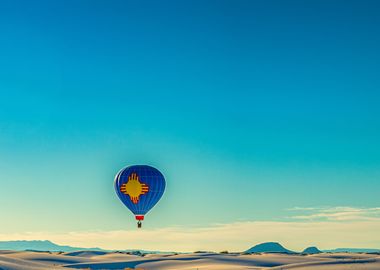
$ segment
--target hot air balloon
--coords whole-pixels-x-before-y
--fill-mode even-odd
[[[135,165],[126,167],[119,171],[115,177],[114,185],[116,193],[124,205],[134,214],[136,219],[138,222],[138,228],[141,228],[141,222],[149,210],[153,208],[163,195],[166,185],[164,177],[160,171],[153,167],[145,165]]]

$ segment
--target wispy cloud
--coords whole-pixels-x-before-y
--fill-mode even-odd
[[[339,207],[325,207],[309,208],[295,207],[287,210],[301,212],[302,214],[291,216],[292,219],[307,220],[332,221],[380,221],[380,207],[366,208],[362,208],[346,207],[343,206]]]
[[[321,208],[311,207],[291,207],[293,208],[289,208],[285,210],[292,211],[308,211],[320,209]]]

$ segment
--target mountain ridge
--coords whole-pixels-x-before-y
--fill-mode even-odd
[[[296,252],[288,249],[283,246],[279,243],[275,242],[265,242],[256,245],[245,251],[245,253],[276,253],[299,254],[315,254],[324,252],[329,253],[327,252],[334,253],[344,252],[351,253],[380,253],[380,249],[366,248],[339,248],[333,249],[321,250],[314,246],[309,247],[305,248],[302,252]]]
[[[115,250],[104,249],[97,247],[89,248],[66,246],[68,245],[60,245],[52,242],[48,240],[15,240],[11,241],[0,241],[0,250],[28,251],[45,252],[43,251],[60,252],[70,252],[85,251],[108,252],[118,252],[116,251],[125,252],[129,252],[138,254],[145,253],[158,253],[162,254],[167,253],[171,253],[169,252],[151,251],[135,249]]]
[[[26,250],[41,251],[51,251],[56,252],[60,251],[65,252],[79,251],[83,250],[92,251],[107,251],[100,248],[95,247],[93,248],[84,248],[61,245],[56,244],[48,240],[16,240],[12,241],[0,241],[0,250],[11,250],[22,251]]]
[[[323,250],[321,251],[326,252],[336,253],[340,252],[357,253],[380,253],[380,249],[364,248],[334,248],[336,249]]]

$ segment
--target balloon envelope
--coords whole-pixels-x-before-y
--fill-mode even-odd
[[[142,220],[144,216],[149,210],[153,208],[163,195],[166,185],[164,177],[161,172],[151,166],[143,165],[133,165],[135,166],[130,166],[123,169],[116,175],[114,183],[116,193],[125,206],[136,216],[136,219]]]

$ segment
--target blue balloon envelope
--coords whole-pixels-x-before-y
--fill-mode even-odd
[[[166,184],[164,177],[160,171],[153,167],[145,165],[133,165],[123,169],[116,175],[114,183],[115,190],[118,196],[123,203],[135,216],[138,221],[139,228],[141,226],[141,221],[150,209],[152,209],[161,198],[164,192]]]

